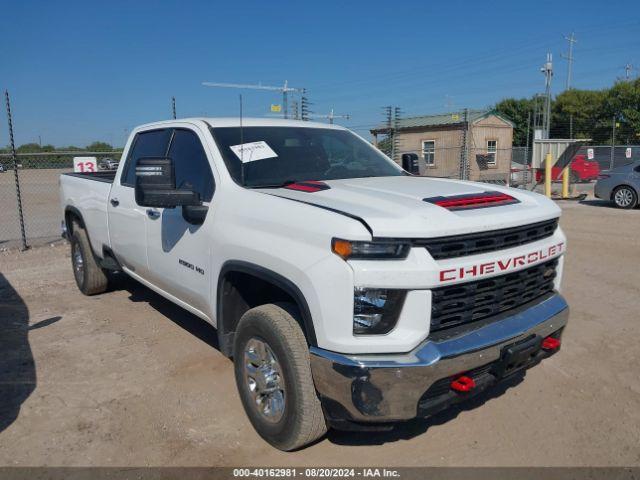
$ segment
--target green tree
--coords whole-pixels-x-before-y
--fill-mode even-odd
[[[605,108],[606,99],[608,94],[607,90],[587,90],[569,89],[558,95],[552,103],[551,138],[591,138],[594,142],[603,143],[610,135],[611,122]]]
[[[632,81],[619,81],[608,91],[605,99],[603,109],[608,121],[611,126],[614,117],[619,126],[616,130],[616,143],[637,143],[640,139],[640,77]]]
[[[527,126],[530,113],[532,114],[534,104],[532,99],[523,98],[519,99],[507,98],[497,103],[494,108],[497,112],[511,120],[515,125],[513,139],[513,145],[518,146],[524,146],[527,142]]]
[[[88,151],[103,152],[112,151],[113,147],[109,144],[105,142],[96,141],[86,146],[86,150]]]
[[[37,153],[41,151],[41,148],[39,144],[35,143],[28,143],[19,146],[16,148],[16,152],[19,153]]]

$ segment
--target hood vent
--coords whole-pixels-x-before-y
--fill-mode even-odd
[[[299,182],[291,183],[285,186],[286,189],[300,191],[310,193],[314,193],[316,192],[330,189],[330,186],[323,182],[317,181],[305,181]]]
[[[443,196],[424,198],[423,201],[445,208],[451,211],[477,209],[521,203],[517,199],[505,193],[494,191],[485,191],[485,192],[470,194],[450,196],[445,197]]]

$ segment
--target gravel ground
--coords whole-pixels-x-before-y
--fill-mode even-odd
[[[563,291],[573,309],[561,352],[528,372],[524,380],[495,389],[468,404],[427,420],[402,424],[390,433],[332,433],[311,447],[292,453],[279,452],[264,442],[254,432],[244,414],[234,385],[232,364],[217,351],[215,329],[134,282],[127,281],[117,290],[95,297],[82,297],[73,281],[67,244],[41,247],[22,253],[13,251],[0,254],[0,465],[57,466],[367,465],[408,466],[418,465],[495,466],[640,466],[640,333],[639,310],[640,210],[619,211],[597,201],[563,204],[562,225],[569,239]]]

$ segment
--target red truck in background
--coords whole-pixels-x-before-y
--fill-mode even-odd
[[[591,160],[587,160],[585,154],[578,154],[572,159],[570,170],[570,183],[586,182],[596,180],[600,172],[600,168],[598,162]],[[552,181],[560,181],[562,178],[562,168],[554,166],[552,169]],[[536,171],[536,182],[540,182],[544,181],[544,169],[542,168]]]

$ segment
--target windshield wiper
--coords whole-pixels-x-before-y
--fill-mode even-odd
[[[281,183],[275,184],[252,185],[248,185],[245,187],[253,189],[262,188],[280,188],[299,182],[299,180],[289,179]]]

